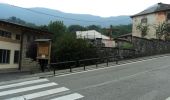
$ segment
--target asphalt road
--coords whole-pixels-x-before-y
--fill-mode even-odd
[[[84,96],[83,100],[164,100],[170,96],[170,56],[166,57],[165,57],[144,61],[142,61],[137,63],[127,64],[120,66],[104,69],[82,73],[67,76],[51,78],[49,79],[63,85],[71,89],[72,91],[77,92],[83,95]]]
[[[83,72],[76,73],[69,75],[58,76],[45,79],[38,79],[42,82],[38,82],[32,83],[26,82],[27,84],[20,82],[18,86],[17,83],[2,85],[0,85],[0,100],[2,99],[13,98],[10,100],[25,100],[23,99],[18,99],[20,95],[21,96],[27,98],[31,98],[37,100],[48,100],[52,99],[57,98],[56,100],[73,100],[77,99],[84,100],[169,100],[170,94],[170,56],[166,56],[164,57],[156,58],[142,61],[115,66],[94,70]],[[47,92],[45,90],[51,90],[56,88],[60,88],[59,93]],[[28,89],[32,87],[32,90]],[[17,99],[14,99],[15,96]],[[31,80],[32,82],[35,80]],[[42,92],[44,93],[39,93]]]

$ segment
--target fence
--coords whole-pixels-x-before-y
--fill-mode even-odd
[[[51,63],[50,66],[53,70],[54,76],[56,71],[56,70],[65,69],[70,69],[70,72],[72,72],[72,69],[75,68],[79,67],[83,67],[84,70],[86,70],[86,66],[91,65],[96,65],[96,68],[98,68],[98,64],[102,63],[106,63],[106,66],[108,66],[109,62],[115,62],[117,65],[119,60],[120,61],[122,59],[129,58],[131,54],[131,56],[133,56],[134,50],[129,49],[125,49],[111,48],[113,49],[109,48],[107,48],[111,50],[110,51],[114,51],[113,53],[115,54],[112,56],[103,57],[95,58],[87,59],[83,59],[75,61],[67,61],[63,62]],[[110,50],[106,50],[106,47],[105,49],[106,51],[104,52],[108,51]]]
[[[150,40],[148,39],[136,37],[133,37],[132,40],[131,40],[134,47],[134,49],[130,49],[112,48],[100,48],[99,52],[98,53],[99,57],[97,58],[86,59],[82,59],[75,61],[69,61],[53,63],[50,64],[50,67],[53,68],[54,72],[54,76],[55,74],[55,72],[58,68],[58,70],[63,69],[70,69],[70,72],[72,72],[72,69],[76,67],[83,67],[84,70],[86,70],[86,66],[91,65],[96,65],[96,69],[97,68],[99,63],[106,63],[107,67],[108,65],[108,63],[112,61],[113,62],[115,61],[116,64],[118,64],[118,60],[119,61],[123,59],[134,58],[144,56],[149,56],[153,55],[158,54],[170,53],[170,43],[169,41],[165,41],[153,39]]]

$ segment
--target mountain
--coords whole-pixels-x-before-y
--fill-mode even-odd
[[[34,8],[29,8],[27,9],[18,7],[0,3],[0,10],[1,14],[0,15],[0,19],[6,19],[12,16],[14,16],[21,19],[31,23],[35,23],[37,25],[42,25],[47,24],[51,21],[59,20],[64,22],[65,25],[71,25],[76,24],[84,26],[95,24],[96,25],[101,25],[103,27],[107,27],[111,25],[126,25],[131,23],[131,20],[129,16],[125,16],[107,17],[108,18],[96,16],[85,14],[76,14],[66,13],[59,11],[51,9],[45,8],[36,7]]]

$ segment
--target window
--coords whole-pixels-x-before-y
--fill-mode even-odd
[[[19,63],[19,51],[17,49],[14,53],[14,63]]]
[[[167,20],[170,20],[170,13],[168,13],[167,16]]]
[[[16,40],[20,40],[21,36],[18,34],[16,34]]]
[[[0,64],[8,64],[10,61],[10,50],[0,49]]]
[[[141,21],[141,23],[147,23],[147,18],[142,18]]]
[[[5,32],[7,31],[0,30],[0,36],[4,37],[11,38],[11,33],[9,32]]]

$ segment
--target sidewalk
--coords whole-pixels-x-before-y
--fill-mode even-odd
[[[5,72],[0,71],[0,84],[6,81],[16,80],[21,79],[36,78],[50,77],[54,76],[53,72],[54,71],[47,71],[43,73],[37,73],[33,74],[29,72],[21,72],[17,70],[13,69],[15,70],[11,71],[13,70],[9,71],[5,71]],[[137,61],[150,59],[155,58],[167,56],[170,56],[170,54],[165,54],[161,55],[157,55],[153,56],[143,57],[132,59],[119,61],[118,65],[119,63],[119,65],[123,64]],[[67,74],[71,73],[70,70],[71,69],[66,69],[64,70],[56,70],[56,74],[55,76],[60,75]],[[77,72],[84,71],[84,68],[82,67],[78,67],[80,68],[73,68],[72,71],[73,71],[72,73]],[[86,66],[86,70],[91,70],[96,69],[96,66],[97,65],[92,65],[90,66]],[[106,63],[101,63],[103,64],[98,64],[98,67],[97,68],[102,68],[107,67]],[[109,66],[113,66],[117,65],[116,62],[109,62]]]

